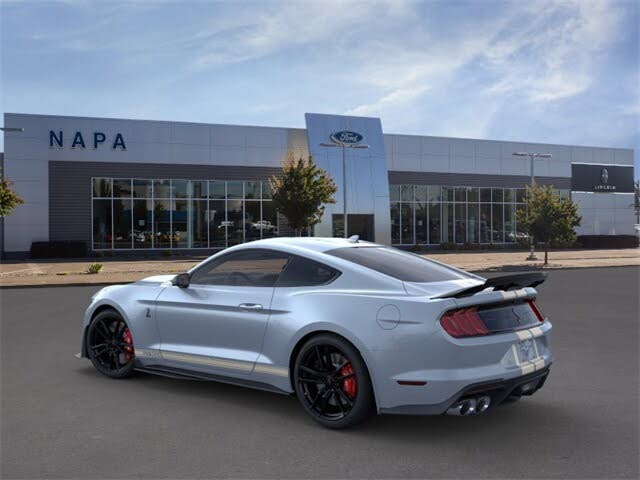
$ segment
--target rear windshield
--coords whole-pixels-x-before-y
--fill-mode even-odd
[[[389,247],[379,247],[346,247],[330,250],[325,253],[357,264],[406,282],[413,282],[426,283],[470,278],[470,276],[434,262],[420,256]]]

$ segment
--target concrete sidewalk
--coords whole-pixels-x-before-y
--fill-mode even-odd
[[[126,283],[153,275],[179,273],[187,270],[207,257],[180,257],[182,258],[143,259],[100,258],[14,261],[0,264],[0,287],[59,285]],[[513,251],[430,252],[425,256],[470,271],[515,271],[542,268],[542,261],[534,262],[526,261],[527,251]],[[618,249],[614,250],[558,250],[549,253],[549,265],[544,269],[600,267],[640,265],[640,249]],[[100,274],[85,274],[86,267],[92,263],[101,263],[104,267]],[[543,259],[543,252],[538,252],[539,259]]]

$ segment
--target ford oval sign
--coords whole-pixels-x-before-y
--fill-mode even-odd
[[[363,136],[358,133],[350,131],[338,131],[330,135],[330,140],[339,145],[355,145],[359,143],[363,140]]]

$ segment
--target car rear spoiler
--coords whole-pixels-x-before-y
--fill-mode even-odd
[[[546,273],[539,272],[505,275],[487,279],[484,284],[474,286],[435,297],[436,298],[461,298],[471,296],[487,288],[493,288],[494,291],[506,291],[514,289],[519,289],[529,287],[536,287],[545,281],[547,277]]]

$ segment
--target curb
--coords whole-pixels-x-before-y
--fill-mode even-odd
[[[506,266],[494,267],[478,270],[465,270],[471,273],[477,274],[484,273],[516,272],[537,271],[551,272],[563,270],[595,269],[610,268],[640,268],[640,265],[616,265],[612,266],[606,265],[575,267],[537,268],[524,265],[524,266],[517,265],[511,266]],[[119,281],[107,282],[107,281],[87,283],[77,282],[57,284],[33,284],[11,285],[0,285],[0,291],[5,290],[33,288],[80,287],[84,286],[88,287],[97,286],[124,285],[132,283],[138,280],[133,280],[129,281]]]

